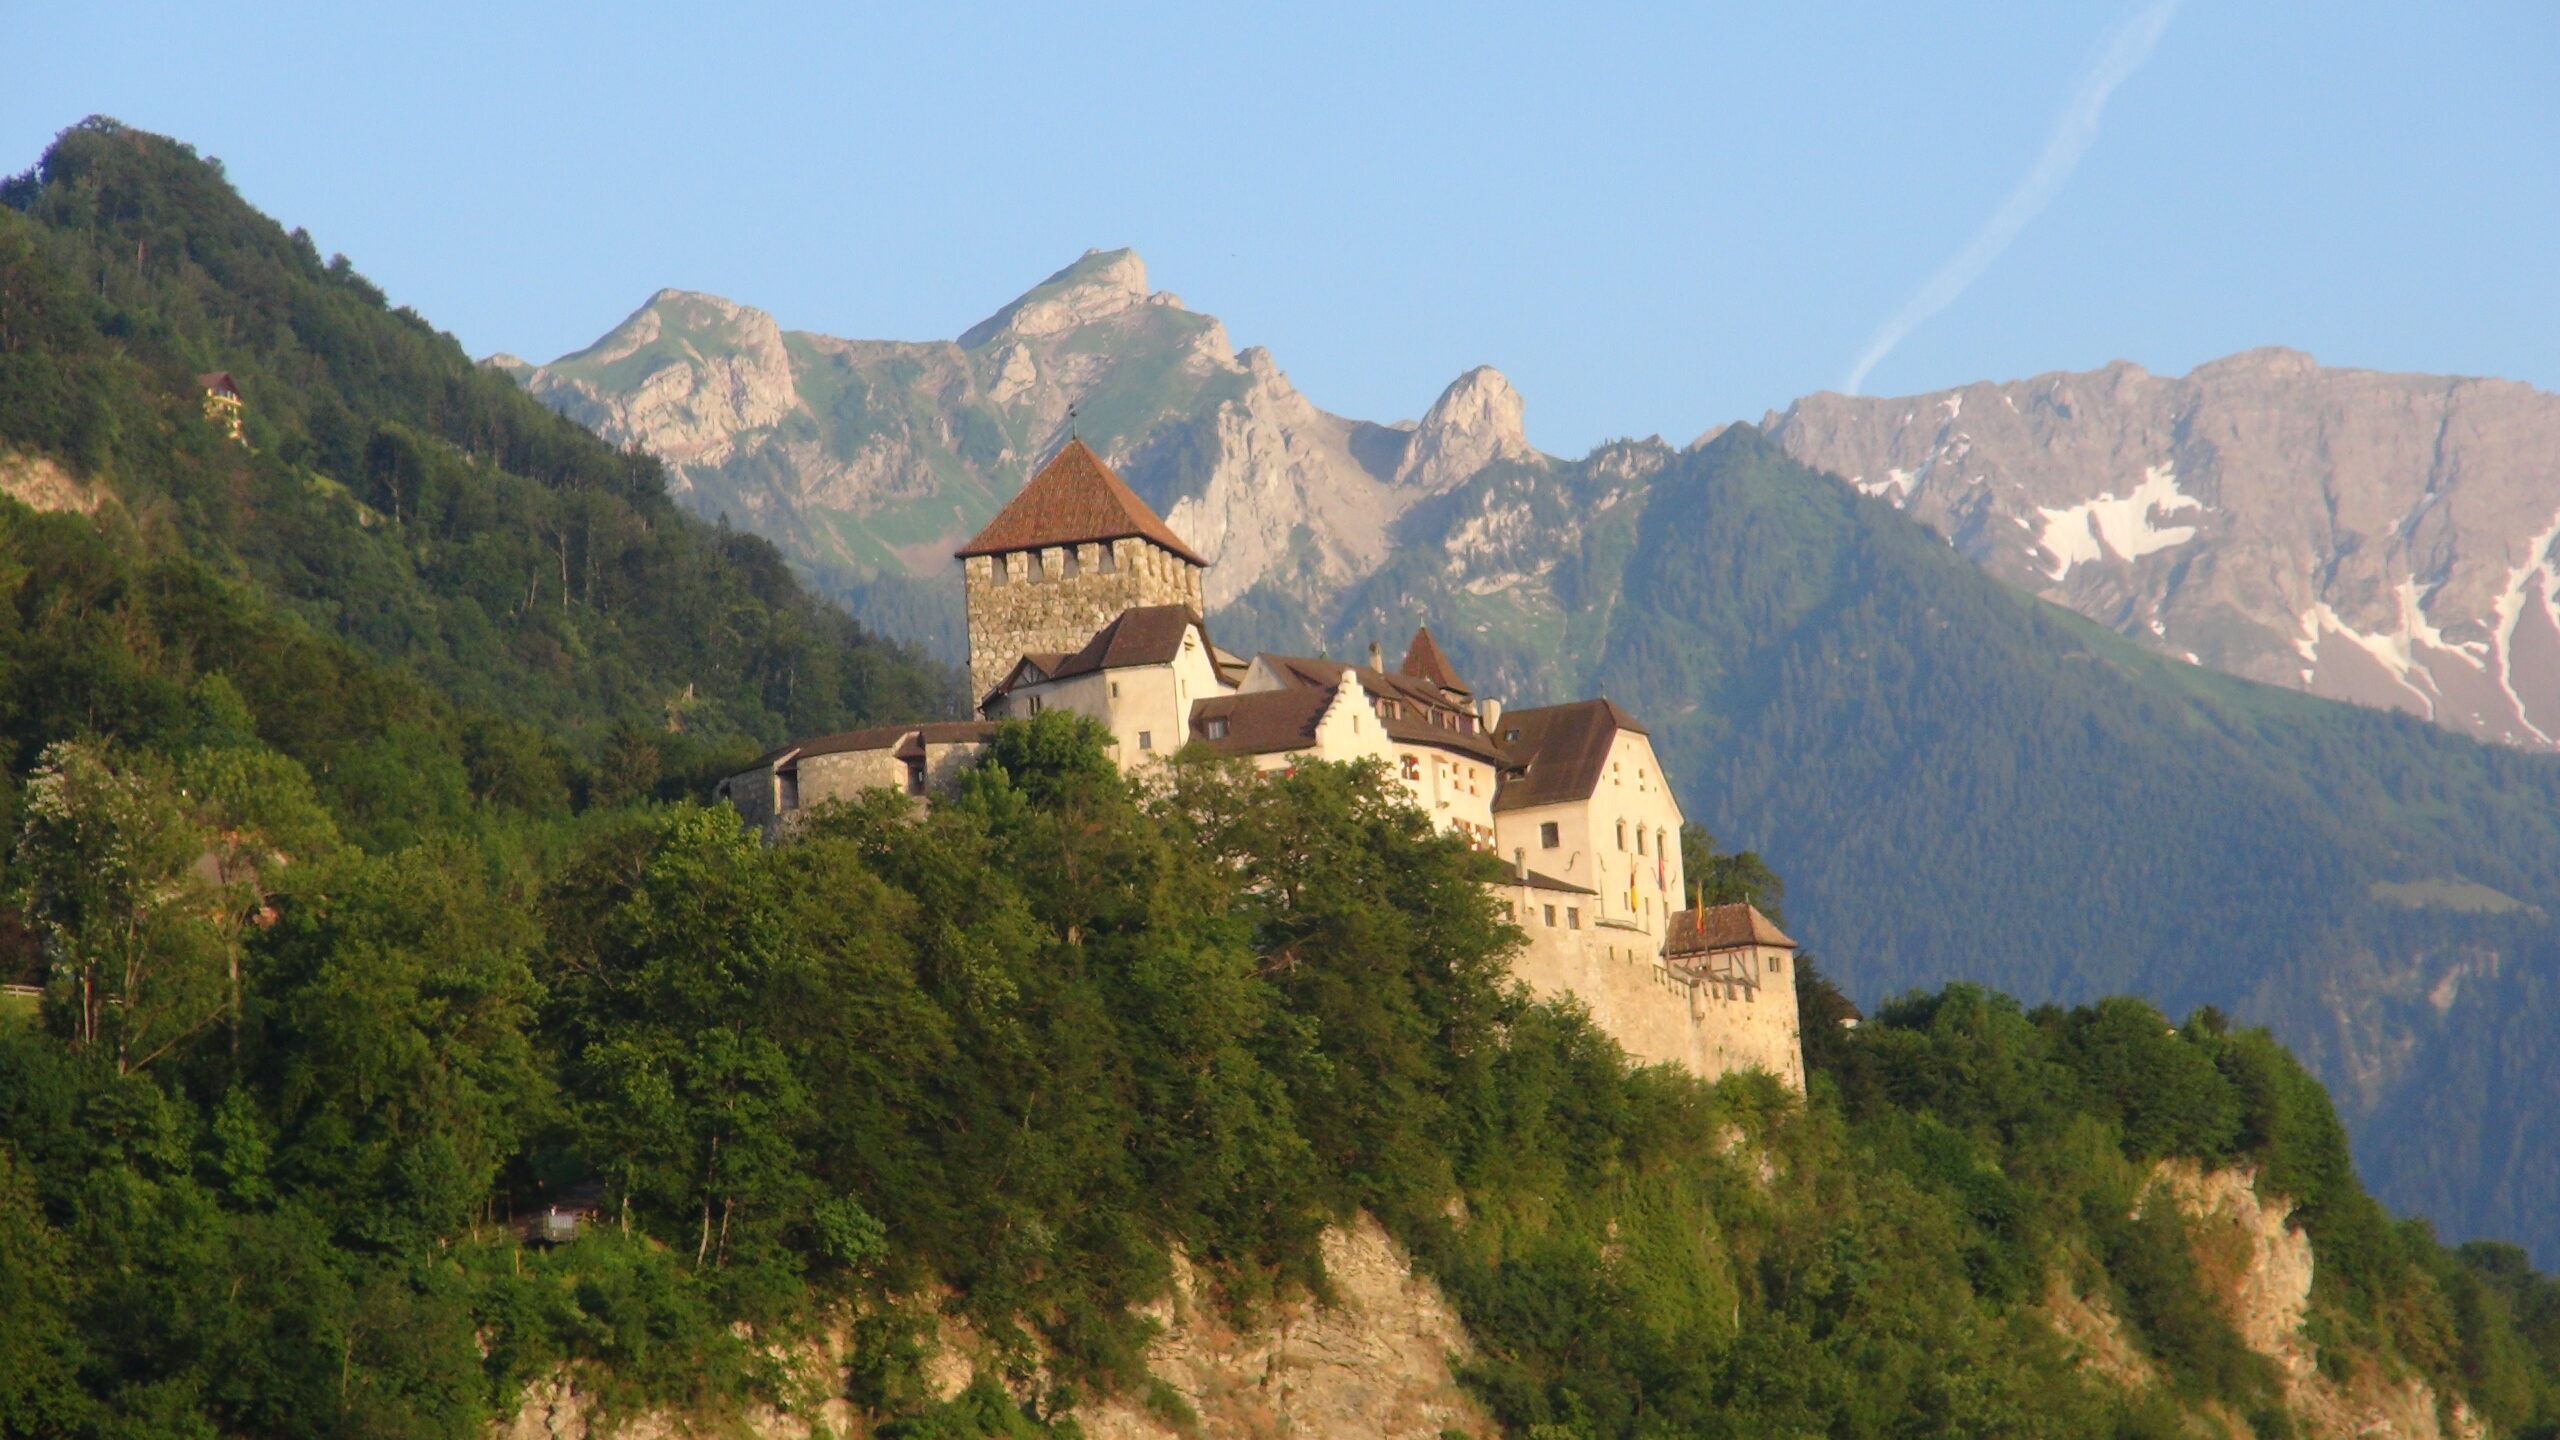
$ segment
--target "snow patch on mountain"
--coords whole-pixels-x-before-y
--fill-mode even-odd
[[[2044,519],[2038,542],[2052,562],[2050,578],[2060,583],[2076,564],[2100,562],[2109,556],[2129,560],[2187,543],[2199,533],[2194,526],[2161,523],[2168,517],[2188,510],[2205,511],[2204,502],[2179,490],[2173,461],[2146,467],[2141,483],[2121,497],[2109,491],[2077,504],[2060,508],[2036,507]]]

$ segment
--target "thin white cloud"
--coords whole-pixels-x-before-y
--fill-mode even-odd
[[[2130,11],[2109,34],[2061,112],[2038,160],[1981,229],[1878,329],[1849,372],[1843,389],[1855,395],[1869,372],[1916,327],[1955,301],[2057,195],[2097,136],[2103,110],[2112,93],[2149,59],[2182,0],[2149,0]]]

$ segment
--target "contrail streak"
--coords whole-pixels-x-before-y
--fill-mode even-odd
[[[2038,160],[1976,235],[1937,271],[1874,335],[1848,375],[1843,390],[1855,395],[1869,372],[1916,327],[1955,301],[2056,196],[2096,137],[2103,109],[2113,92],[2148,60],[2182,0],[2152,0],[2129,13],[2106,38],[2100,51],[2061,112]]]

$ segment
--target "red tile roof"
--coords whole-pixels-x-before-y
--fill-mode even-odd
[[[1144,538],[1199,566],[1209,563],[1184,543],[1082,440],[1072,438],[957,556],[961,558],[1132,537]]]
[[[1448,690],[1464,695],[1473,693],[1459,678],[1454,669],[1425,626],[1418,628],[1398,669],[1400,674],[1430,681]]]
[[[1670,916],[1664,953],[1669,957],[1762,945],[1795,949],[1797,944],[1750,903],[1738,902],[1676,912]]]

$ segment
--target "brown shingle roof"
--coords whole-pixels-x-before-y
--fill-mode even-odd
[[[1334,689],[1345,670],[1352,670],[1369,697],[1398,700],[1413,708],[1397,718],[1384,719],[1383,727],[1391,739],[1461,752],[1500,767],[1510,762],[1505,748],[1483,732],[1470,733],[1414,718],[1412,710],[1459,709],[1434,681],[1326,659],[1265,654],[1258,657],[1275,675],[1295,687]]]
[[[1191,738],[1216,751],[1234,754],[1270,754],[1313,747],[1316,727],[1335,698],[1335,692],[1324,688],[1304,687],[1208,698],[1194,702],[1190,723]],[[1212,733],[1220,727],[1211,722],[1223,722],[1223,734]]]
[[[1134,537],[1144,538],[1199,566],[1209,563],[1188,547],[1082,440],[1073,438],[956,556],[964,557]]]
[[[878,727],[826,735],[784,746],[762,756],[751,769],[762,768],[786,761],[833,754],[878,750],[904,750],[913,745],[934,745],[956,743],[980,743],[992,738],[997,722],[979,721],[957,721]]]
[[[1676,912],[1670,916],[1666,936],[1665,955],[1695,954],[1760,945],[1795,948],[1797,944],[1751,904],[1738,902]]]
[[[196,380],[203,390],[239,399],[240,391],[232,375],[226,371],[200,373]]]
[[[1186,631],[1197,626],[1206,638],[1205,623],[1187,605],[1138,607],[1124,610],[1099,632],[1082,649],[1046,670],[1053,679],[1108,669],[1169,663],[1179,654]]]
[[[1500,737],[1515,770],[1505,777],[1493,807],[1498,812],[1589,799],[1595,792],[1617,731],[1647,732],[1633,718],[1605,698],[1505,712],[1499,722]]]
[[[1400,674],[1426,680],[1465,696],[1472,693],[1459,678],[1451,664],[1425,626],[1418,628],[1398,669]]]

